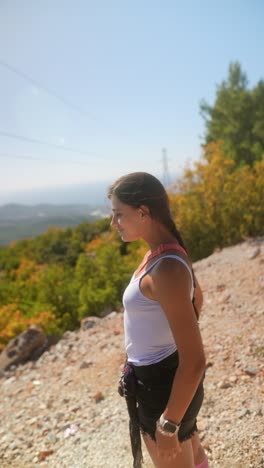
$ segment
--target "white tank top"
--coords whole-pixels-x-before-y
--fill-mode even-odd
[[[158,301],[150,299],[143,295],[140,288],[140,281],[162,258],[174,258],[181,262],[186,267],[190,274],[192,282],[190,297],[192,301],[194,291],[192,271],[186,261],[177,255],[169,254],[159,258],[137,277],[133,276],[123,295],[124,316],[125,343],[128,360],[136,366],[147,365],[159,362],[167,357],[177,349],[175,341],[166,316]]]

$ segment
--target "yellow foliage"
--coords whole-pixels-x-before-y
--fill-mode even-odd
[[[88,253],[95,253],[99,250],[106,245],[110,245],[114,246],[118,245],[118,239],[116,231],[112,230],[108,231],[106,231],[98,235],[85,246],[85,252]]]
[[[22,257],[20,261],[19,266],[15,271],[14,269],[14,276],[19,280],[23,281],[28,279],[33,282],[37,282],[38,280],[38,273],[44,269],[45,265],[37,265],[35,262],[24,257]]]
[[[206,147],[203,157],[195,163],[193,168],[187,167],[182,178],[178,182],[170,196],[172,212],[194,260],[210,254],[217,247],[222,247],[239,241],[246,236],[258,235],[264,232],[264,225],[263,221],[264,211],[263,201],[264,197],[264,161],[259,161],[253,168],[247,165],[237,167],[234,161],[227,158],[223,152],[221,143],[213,143]]]
[[[103,240],[99,237],[98,236],[92,240],[86,245],[85,250],[86,253],[90,253],[95,251],[99,249],[104,244]]]
[[[9,341],[27,329],[30,325],[34,324],[39,326],[44,329],[45,332],[53,331],[55,317],[53,313],[46,311],[41,312],[36,316],[29,318],[25,317],[21,311],[16,304],[9,304],[1,307],[0,310],[0,352],[4,348]]]

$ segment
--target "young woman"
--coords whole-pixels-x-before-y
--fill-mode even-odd
[[[168,196],[161,182],[149,173],[137,172],[119,178],[110,188],[108,195],[112,204],[112,226],[117,229],[124,242],[129,242],[142,238],[148,243],[150,250],[134,274],[124,294],[124,320],[127,361],[123,375],[120,381],[120,394],[125,394],[130,418],[130,434],[135,468],[140,467],[142,460],[139,429],[156,468],[208,468],[208,461],[197,434],[196,418],[202,404],[203,396],[203,382],[205,366],[205,357],[197,319],[202,305],[202,292],[193,272],[184,244],[170,213]]]

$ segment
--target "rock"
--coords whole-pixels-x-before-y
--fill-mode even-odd
[[[45,450],[47,451],[43,451],[39,452],[38,457],[38,461],[41,462],[45,460],[46,458],[54,453],[54,450]]]
[[[83,361],[81,365],[80,364],[80,369],[85,369],[90,367],[93,363],[92,361]]]
[[[52,445],[56,444],[56,443],[58,439],[58,437],[54,434],[52,432],[47,435],[47,436],[51,444],[54,444]]]
[[[247,258],[251,260],[257,257],[261,252],[261,251],[260,247],[256,247],[256,248],[252,250],[248,253]]]
[[[101,319],[99,317],[91,316],[89,317],[85,317],[81,322],[81,330],[84,331],[85,331],[93,327],[99,323]]]
[[[7,369],[14,364],[18,364],[23,363],[28,359],[32,357],[35,352],[42,349],[43,351],[46,344],[46,337],[42,329],[32,324],[25,332],[23,332],[15,338],[11,340],[1,353],[0,358],[0,370],[2,371]]]
[[[229,381],[234,384],[238,381],[238,377],[233,375],[234,376],[230,376],[229,379]]]
[[[101,391],[99,391],[94,395],[94,399],[96,403],[98,403],[104,399],[104,397]]]
[[[209,367],[213,367],[214,363],[213,361],[207,361],[206,364],[206,369],[211,368]]]
[[[232,386],[230,382],[226,381],[220,381],[217,386],[220,389],[226,389],[231,387]]]
[[[244,369],[244,372],[248,375],[253,377],[254,376],[257,374],[257,370],[254,368],[248,367]]]
[[[218,301],[216,301],[220,304],[224,304],[228,302],[231,296],[231,294],[227,291],[223,292],[218,298]]]
[[[262,407],[259,406],[255,406],[252,411],[253,411],[256,416],[263,416]]]
[[[107,320],[115,318],[118,314],[118,313],[117,311],[113,311],[109,313],[105,318]]]
[[[244,408],[237,414],[237,418],[240,419],[244,418],[245,416],[250,415],[250,410],[245,408]]]

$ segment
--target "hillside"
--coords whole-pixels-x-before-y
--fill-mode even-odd
[[[31,362],[3,374],[0,382],[1,388],[0,467],[32,468],[38,466],[52,468],[130,468],[132,464],[129,443],[125,402],[117,393],[116,388],[121,365],[124,359],[122,313],[113,313],[103,319],[95,319],[92,327],[85,331],[66,332],[62,340],[41,356],[37,362]],[[263,340],[264,318],[264,237],[246,241],[238,245],[217,251],[209,257],[193,264],[204,293],[204,305],[200,324],[207,357],[207,370],[205,382],[205,399],[199,420],[200,433],[212,468],[256,468],[264,466],[263,409],[263,363],[264,353]],[[151,464],[146,454],[144,467],[151,468]]]
[[[108,215],[106,206],[93,204],[87,205],[83,204],[69,205],[43,204],[34,205],[9,204],[0,206],[0,246],[7,246],[10,242],[21,239],[31,238],[44,232],[51,226],[64,227],[75,226],[83,222],[92,222]]]

